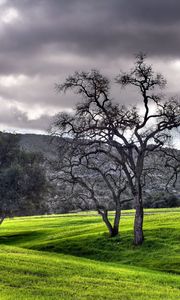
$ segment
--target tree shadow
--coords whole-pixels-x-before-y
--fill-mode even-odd
[[[145,229],[145,236],[146,238],[142,246],[134,246],[132,242],[133,236],[132,230],[126,231],[122,231],[121,236],[111,238],[105,233],[95,233],[91,234],[83,232],[82,234],[68,236],[51,238],[48,239],[48,234],[43,231],[24,231],[11,234],[1,235],[0,238],[0,244],[17,246],[28,249],[65,254],[86,258],[98,261],[108,262],[135,266],[172,273],[180,273],[180,261],[178,260],[179,250],[177,246],[180,238],[180,231],[176,228],[157,228],[153,229]],[[42,240],[43,233],[47,236]]]
[[[20,232],[11,234],[1,235],[0,236],[0,244],[8,245],[12,245],[17,246],[22,243],[27,242],[29,242],[33,240],[37,240],[42,234],[42,233],[35,231],[24,231]]]
[[[146,238],[142,246],[134,246],[132,242],[132,231],[122,232],[121,236],[109,238],[107,234],[87,235],[68,237],[64,239],[51,241],[43,245],[36,245],[33,249],[44,251],[66,254],[95,260],[99,261],[117,263],[138,266],[158,270],[174,273],[180,273],[180,262],[178,262],[178,253],[176,253],[179,231],[175,228],[160,228],[162,229],[145,230],[145,234]]]

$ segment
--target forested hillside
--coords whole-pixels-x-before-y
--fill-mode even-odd
[[[172,182],[168,190],[170,193],[167,192],[166,185],[169,177],[169,168],[164,167],[165,163],[163,160],[163,156],[158,153],[153,152],[147,157],[146,162],[146,167],[148,170],[152,168],[153,165],[159,165],[158,170],[153,170],[149,172],[146,180],[145,193],[145,207],[154,207],[175,206],[179,206],[180,190],[180,179],[178,175],[177,180],[175,186]],[[60,148],[63,143],[63,139],[57,137],[53,138],[50,136],[46,135],[24,134],[20,134],[20,145],[24,150],[29,151],[41,152],[45,158],[45,162],[46,161],[56,160],[57,150],[57,146]],[[58,212],[70,210],[77,207],[74,203],[73,207],[70,203],[63,204],[64,208],[61,209],[61,205],[59,203],[54,207],[58,207]],[[124,208],[132,208],[132,203],[124,206]],[[62,191],[60,187],[57,193],[62,195]],[[44,165],[48,168],[50,167],[48,163]],[[56,194],[54,191],[52,198]],[[162,163],[162,168],[160,167]],[[179,150],[176,151],[179,153]],[[53,172],[51,168],[51,172]]]

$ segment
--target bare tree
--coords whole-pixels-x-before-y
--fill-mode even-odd
[[[180,152],[179,150],[168,147],[169,148],[161,148],[149,153],[146,157],[144,164],[143,172],[142,176],[144,183],[144,187],[143,189],[144,193],[143,197],[144,199],[144,203],[145,207],[171,207],[178,206],[178,195],[180,191],[180,186],[179,169],[180,165],[178,161],[179,156]]]
[[[76,73],[66,79],[65,83],[57,85],[57,89],[60,91],[74,90],[76,94],[81,95],[83,99],[76,107],[76,111],[72,114],[60,113],[54,123],[57,132],[63,135],[72,137],[81,140],[88,140],[92,143],[99,145],[99,149],[96,148],[95,152],[106,152],[102,146],[104,144],[109,145],[113,151],[108,151],[109,158],[113,159],[121,165],[128,181],[134,201],[134,206],[136,210],[134,224],[134,244],[138,245],[142,244],[144,239],[143,230],[143,210],[142,187],[142,178],[145,159],[148,153],[153,151],[165,145],[173,128],[177,128],[180,124],[180,103],[175,99],[166,100],[163,95],[158,93],[157,88],[161,89],[165,86],[166,82],[162,75],[154,73],[151,66],[145,63],[145,55],[139,54],[137,58],[133,69],[127,73],[121,73],[116,79],[116,83],[123,87],[130,86],[134,86],[139,91],[140,97],[141,113],[136,106],[127,108],[118,104],[111,100],[110,93],[110,83],[108,79],[95,70],[88,73],[86,72]]]
[[[161,158],[164,164],[165,169],[167,169],[167,177],[166,188],[168,191],[173,188],[175,188],[179,178],[180,172],[180,151],[179,151],[176,149],[166,148],[162,148],[160,151]]]
[[[127,190],[127,182],[122,169],[121,165],[117,164],[113,161],[110,161],[106,153],[94,153],[94,144],[91,148],[88,142],[79,143],[78,141],[68,141],[64,140],[64,144],[61,140],[61,151],[59,151],[59,163],[56,158],[53,169],[54,173],[53,178],[59,186],[59,190],[61,191],[59,199],[61,203],[65,200],[65,203],[71,201],[75,203],[75,207],[84,210],[96,209],[101,216],[108,229],[110,237],[113,237],[119,234],[119,229],[122,205],[125,203],[130,201]],[[115,210],[115,213],[113,222],[112,224],[108,214],[109,210]],[[92,151],[90,154],[90,147]]]

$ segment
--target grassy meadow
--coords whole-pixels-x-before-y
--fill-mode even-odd
[[[180,208],[176,209],[146,210],[144,227],[146,239],[142,247],[134,247],[132,243],[133,233],[133,211],[127,211],[123,213],[120,227],[121,233],[119,237],[109,239],[105,227],[99,216],[92,212],[75,214],[31,217],[23,217],[5,220],[0,229],[0,300],[43,299],[74,299],[91,299],[154,300],[180,300]]]

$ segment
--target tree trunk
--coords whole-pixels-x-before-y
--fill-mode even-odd
[[[2,224],[5,218],[5,216],[1,216],[0,219],[0,226]]]
[[[102,218],[108,229],[110,237],[114,237],[118,235],[119,233],[119,227],[121,212],[120,208],[116,209],[114,221],[113,227],[111,224],[108,218],[108,211],[100,212],[99,213],[101,214]]]
[[[113,231],[112,235],[113,234],[112,236],[117,236],[119,233],[119,226],[121,214],[121,210],[119,206],[119,204],[116,208],[114,222]]]
[[[104,212],[101,214],[102,218],[106,225],[108,229],[110,237],[114,236],[113,235],[113,228],[111,224],[108,219],[108,215],[107,211],[105,212]]]
[[[137,190],[135,194],[135,210],[136,208],[134,223],[134,244],[136,245],[140,245],[142,244],[144,240],[143,229],[143,219],[144,211],[143,213],[142,195],[142,191],[140,181],[138,184]]]

